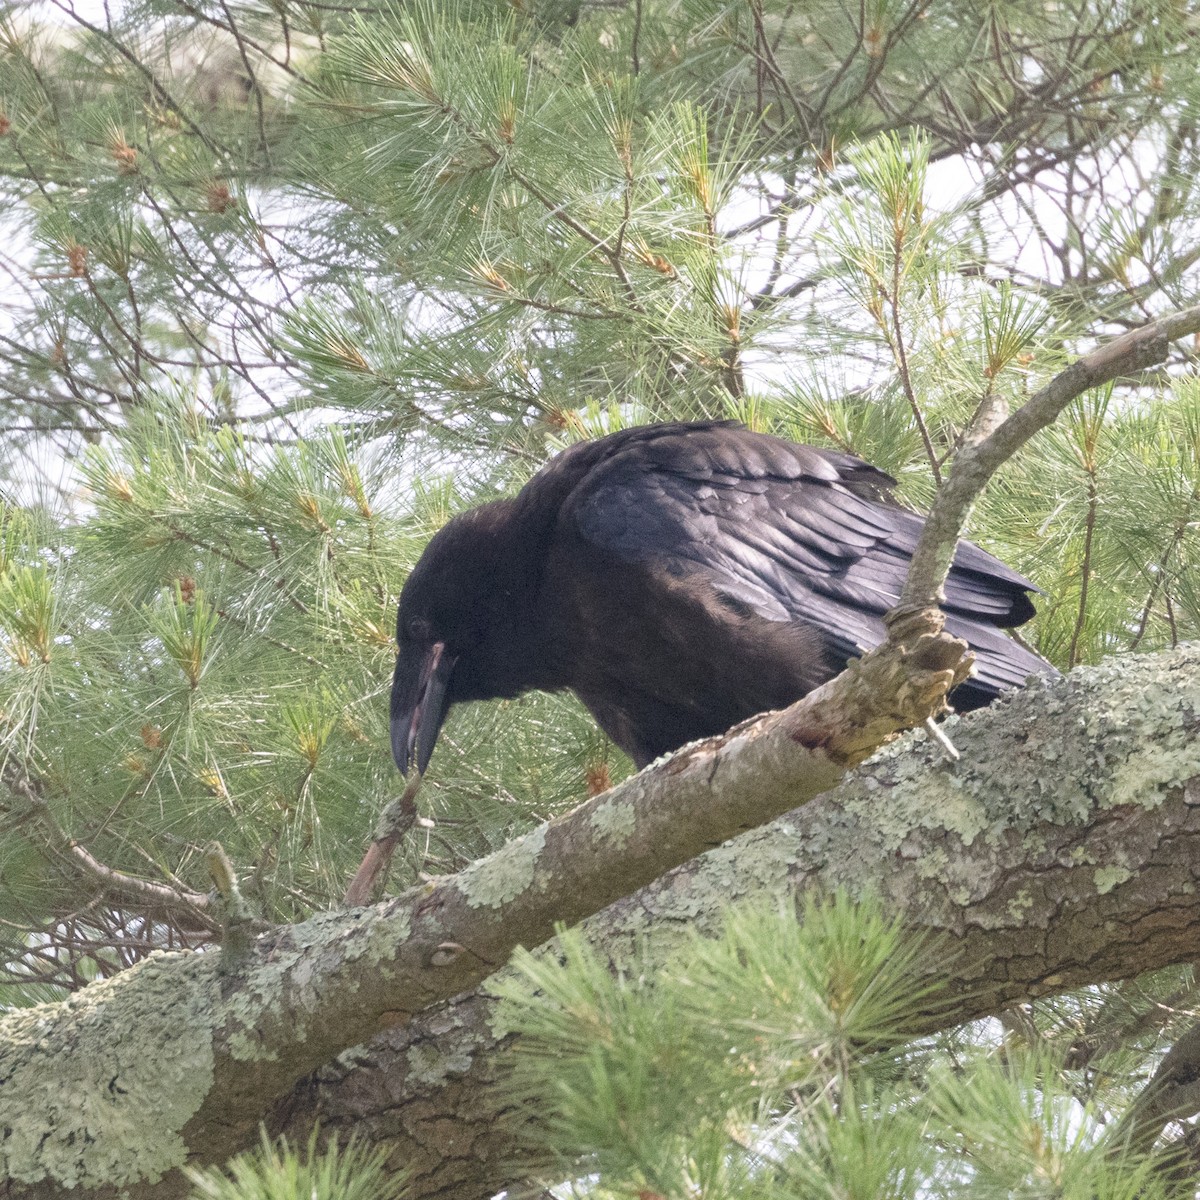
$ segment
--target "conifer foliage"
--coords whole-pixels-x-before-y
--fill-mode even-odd
[[[224,917],[204,863],[212,841],[225,848],[256,923],[290,922],[337,904],[381,809],[398,791],[385,731],[396,595],[427,539],[453,512],[515,489],[564,445],[632,423],[711,416],[857,453],[895,476],[906,503],[928,505],[971,421],[995,422],[1096,341],[1195,302],[1200,271],[1198,137],[1200,5],[1191,0],[867,0],[244,0],[23,0],[0,14],[0,1008],[59,998],[162,949],[212,947]],[[1197,999],[1189,972],[1049,999],[933,1039],[910,1021],[924,1003],[905,966],[923,953],[875,911],[836,898],[793,919],[735,914],[722,941],[693,942],[670,964],[617,963],[568,934],[559,958],[523,959],[504,989],[525,1050],[512,1087],[542,1115],[532,1157],[554,1194],[754,1200],[791,1196],[1167,1196],[1187,1178],[1184,1127],[1151,1148],[1133,1100]],[[975,509],[969,534],[1044,589],[1030,639],[1061,668],[1200,636],[1200,393],[1190,344],[1161,366],[1087,393],[1004,468]],[[467,707],[449,722],[420,798],[425,820],[392,868],[392,890],[456,869],[619,779],[630,768],[569,696]],[[352,1194],[314,1143],[304,1168],[276,1149],[237,1167],[244,1193],[315,1194]],[[210,1178],[200,1195],[234,1194]]]

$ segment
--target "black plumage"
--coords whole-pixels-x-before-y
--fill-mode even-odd
[[[432,539],[402,590],[397,621],[398,654],[391,701],[392,748],[398,766],[424,771],[448,707],[458,701],[515,696],[531,689],[573,689],[613,740],[640,766],[688,741],[721,732],[754,713],[785,706],[840,672],[847,660],[884,640],[882,617],[898,599],[923,520],[889,500],[891,478],[853,456],[750,432],[732,421],[636,427],[572,447],[552,460],[514,498],[489,503],[453,519]],[[976,708],[1051,665],[1000,631],[1032,617],[1031,583],[970,542],[960,542],[945,590],[946,629],[966,639],[976,654],[976,674],[953,693],[957,709]]]

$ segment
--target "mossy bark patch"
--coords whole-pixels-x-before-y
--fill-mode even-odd
[[[65,1002],[8,1012],[0,1020],[0,1177],[27,1184],[49,1179],[63,1188],[120,1187],[146,1180],[153,1182],[185,1160],[186,1148],[179,1133],[210,1091],[213,1079],[212,1017],[219,1007],[216,956],[157,954],[110,980],[94,983]]]
[[[614,801],[599,806],[590,817],[590,823],[600,836],[611,841],[616,846],[623,846],[633,835],[636,829],[636,811],[631,804]]]
[[[471,908],[485,907],[498,909],[515,898],[534,883],[537,862],[545,843],[545,826],[514,841],[500,851],[468,867],[456,877],[455,883]]]

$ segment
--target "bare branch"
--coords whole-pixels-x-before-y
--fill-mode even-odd
[[[416,797],[422,783],[422,776],[414,771],[401,796],[387,805],[379,818],[372,842],[345,894],[344,904],[350,908],[368,903],[374,894],[377,881],[385,875],[400,840],[417,820]]]
[[[1172,340],[1200,331],[1200,304],[1163,317],[1106,342],[1059,373],[993,431],[984,431],[981,440],[964,439],[964,446],[954,458],[952,473],[939,489],[916,550],[899,606],[901,610],[932,605],[939,601],[956,545],[974,502],[992,475],[1036,434],[1051,424],[1072,400],[1094,387],[1165,360]]]
[[[171,915],[196,929],[212,932],[220,930],[220,922],[212,915],[209,897],[176,883],[166,884],[137,877],[107,866],[62,828],[41,795],[37,784],[10,765],[4,772],[4,783],[26,808],[27,812],[46,832],[48,840],[47,851],[63,858],[74,869],[99,886],[106,901],[115,907],[133,906]]]

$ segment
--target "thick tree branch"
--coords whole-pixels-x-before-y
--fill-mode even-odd
[[[1200,953],[1200,649],[1124,659],[1041,685],[950,725],[963,760],[951,764],[917,732],[879,754],[826,796],[696,859],[587,922],[586,933],[620,965],[663,958],[693,929],[717,930],[730,901],[778,907],[811,890],[871,891],[918,930],[943,936],[957,953],[948,1007],[929,1006],[927,1029],[947,1027],[1044,995],[1192,960]],[[317,1118],[327,1131],[363,1136],[390,1149],[393,1163],[413,1173],[413,1200],[482,1200],[523,1178],[530,1168],[515,1155],[523,1124],[537,1115],[517,1109],[501,1085],[511,1034],[485,988],[418,1015],[336,1061],[299,1086],[273,1120],[302,1140]],[[1168,1110],[1139,1105],[1137,1126],[1153,1139]]]
[[[623,784],[461,872],[370,909],[339,911],[262,936],[234,969],[215,955],[159,957],[58,1005],[0,1018],[0,1159],[10,1196],[62,1196],[83,1185],[93,1197],[168,1195],[183,1185],[177,1168],[186,1160],[218,1161],[253,1134],[269,1105],[306,1073],[386,1026],[477,984],[505,962],[516,944],[538,945],[552,935],[556,921],[576,922],[656,879],[671,868],[820,794],[895,733],[940,710],[947,690],[966,675],[965,643],[928,629],[919,617],[903,623],[899,639],[853,663],[843,674],[781,713],[768,714],[662,760]],[[152,1074],[133,1055],[129,1023],[162,1038]],[[87,1062],[90,1084],[71,1087],[58,1072],[65,1062]],[[115,1102],[126,1116],[118,1128],[103,1119]],[[54,1120],[60,1095],[72,1095],[70,1114]],[[133,1135],[138,1129],[154,1137],[148,1148]],[[33,1100],[25,1088],[53,1090]]]
[[[1133,331],[1076,362],[997,428],[963,449],[927,523],[905,596],[916,602],[889,615],[889,641],[787,711],[762,717],[656,764],[625,784],[450,878],[368,910],[330,915],[259,938],[239,972],[221,974],[214,955],[153,960],[59,1006],[5,1016],[0,1023],[0,1130],[7,1196],[60,1196],[84,1186],[93,1197],[178,1195],[181,1162],[218,1160],[246,1140],[269,1105],[304,1074],[387,1026],[471,988],[504,963],[515,944],[539,945],[558,921],[575,922],[636,891],[688,859],[817,796],[892,735],[940,710],[947,689],[964,676],[963,644],[940,633],[940,614],[928,607],[974,496],[994,469],[1083,390],[1164,357],[1169,339],[1200,328],[1199,306]],[[139,1030],[160,1031],[169,1068],[147,1080],[123,1053],[130,1019]],[[1191,746],[1200,700],[1171,700],[1166,717],[1187,721],[1187,748],[1169,760],[1179,780],[1200,772],[1200,758]],[[64,1057],[87,1060],[91,1092],[76,1089],[70,1114],[58,1119]],[[118,1133],[105,1117],[116,1103],[126,1118]],[[146,1148],[129,1130],[154,1129],[154,1147]],[[1069,975],[1058,970],[1042,986],[1066,985]],[[987,795],[1004,796],[1009,782],[998,778]],[[1138,956],[1130,955],[1108,969],[1124,973]],[[39,1101],[23,1087],[53,1089]],[[1130,717],[1140,712],[1138,695],[1129,695]],[[1021,973],[1020,995],[1035,985]],[[98,1063],[109,1074],[103,1083],[93,1074]],[[1124,882],[1119,865],[1107,883]]]
[[[471,987],[518,941],[537,945],[554,917],[572,920],[601,893],[592,871],[615,873],[607,892],[624,896],[666,860],[662,844],[717,844],[721,806],[726,829],[809,794],[836,773],[831,760],[797,747],[796,734],[842,747],[835,727],[797,729],[795,707],[690,748],[458,876],[368,910],[339,911],[258,939],[245,974],[221,977],[216,955],[160,955],[59,1005],[3,1015],[0,1026],[0,1158],[4,1197],[170,1197],[182,1194],[181,1162],[217,1159],[253,1135],[251,1114],[261,1115],[285,1082],[392,1025],[403,1072],[372,1071],[375,1047],[345,1056],[321,1075],[345,1074],[345,1093],[391,1109],[369,1126],[380,1136],[420,1137],[397,1154],[423,1173],[424,1195],[468,1200],[501,1188],[513,1133],[496,1131],[499,1101],[479,1083],[500,1034],[480,998],[414,1017],[413,1010]],[[871,889],[920,928],[942,931],[959,949],[954,1011],[930,1011],[930,1027],[995,1011],[1020,999],[1195,958],[1200,952],[1200,789],[1181,786],[1200,772],[1200,649],[1119,661],[1044,683],[953,726],[964,759],[952,764],[919,734],[883,753],[836,792],[774,824],[720,847],[608,911],[598,928],[616,955],[653,929],[666,936],[714,916],[730,899],[836,886]],[[311,1091],[302,1089],[291,1101],[311,1121]],[[344,1105],[323,1112],[332,1126],[346,1113]]]

